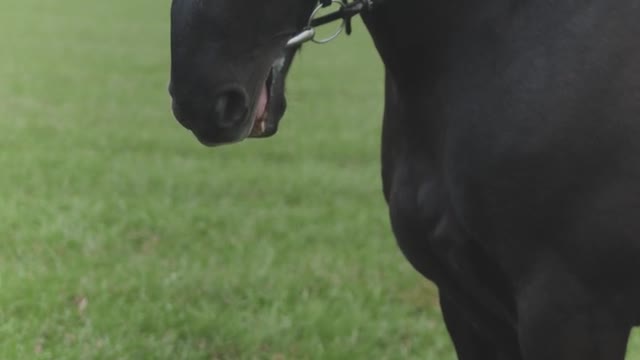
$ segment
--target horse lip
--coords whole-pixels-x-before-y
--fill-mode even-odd
[[[260,86],[260,92],[258,96],[261,99],[263,90],[266,91],[266,102],[264,105],[264,110],[260,114],[256,113],[254,116],[249,137],[261,137],[265,133],[267,126],[268,121],[270,117],[270,108],[271,102],[274,73],[273,66],[269,72],[267,77],[262,86]],[[259,99],[256,103],[260,103]]]
[[[195,129],[191,129],[192,133],[201,144],[208,147],[214,147],[231,144],[237,143],[242,141],[246,138],[243,136],[238,137],[236,136],[211,136],[209,132]]]
[[[248,137],[255,138],[266,138],[274,135],[277,131],[276,121],[274,111],[274,103],[276,95],[284,97],[284,94],[276,94],[277,81],[282,81],[281,77],[285,64],[285,56],[283,55],[275,60],[270,70],[266,80],[267,86],[267,100],[266,111],[262,119],[253,119],[252,130]]]

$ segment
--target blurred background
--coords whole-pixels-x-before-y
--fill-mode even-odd
[[[354,36],[323,46],[307,46],[298,57],[288,81],[289,110],[276,137],[213,149],[204,148],[171,117],[167,92],[169,53],[169,1],[145,0],[22,0],[3,2],[0,17],[0,359],[455,359],[437,307],[437,291],[411,269],[395,245],[389,226],[379,178],[379,143],[382,108],[382,67],[363,27],[357,22]]]

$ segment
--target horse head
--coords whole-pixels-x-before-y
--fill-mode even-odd
[[[237,142],[249,137],[269,137],[277,132],[278,124],[286,109],[286,101],[284,93],[286,76],[299,44],[292,47],[289,40],[304,28],[318,0],[173,0],[171,10],[171,78],[169,87],[174,115],[181,124],[193,132],[200,142],[209,146]]]

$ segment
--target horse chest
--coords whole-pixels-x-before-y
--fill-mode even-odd
[[[455,208],[461,204],[451,200],[456,198],[464,200],[456,186],[448,182],[444,175],[431,166],[426,158],[416,157],[416,152],[403,153],[397,151],[394,156],[387,155],[384,161],[383,180],[388,203],[392,227],[398,244],[404,255],[414,268],[437,285],[440,289],[455,297],[457,301],[468,309],[479,307],[485,309],[491,309],[496,315],[505,320],[512,319],[512,307],[504,289],[509,289],[508,280],[501,271],[495,261],[470,236],[465,226],[457,216],[461,209]]]
[[[461,239],[456,234],[460,233],[452,221],[450,210],[449,197],[441,174],[430,167],[425,165],[427,161],[413,161],[411,157],[404,153],[387,164],[383,177],[391,222],[395,237],[400,248],[412,265],[425,276],[436,282],[442,272],[449,270],[442,268],[451,265],[446,260],[452,248]]]

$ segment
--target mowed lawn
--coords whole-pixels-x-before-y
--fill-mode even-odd
[[[289,111],[276,138],[213,149],[203,148],[171,118],[166,87],[168,76],[168,1],[150,0],[125,1],[23,0],[4,3],[0,12],[0,298],[0,359],[435,359],[455,359],[437,307],[437,291],[411,269],[394,244],[381,192],[378,160],[383,71],[368,37],[358,23],[355,36],[323,47],[308,45],[299,57],[289,79]],[[640,354],[640,343],[635,341],[631,353]]]

